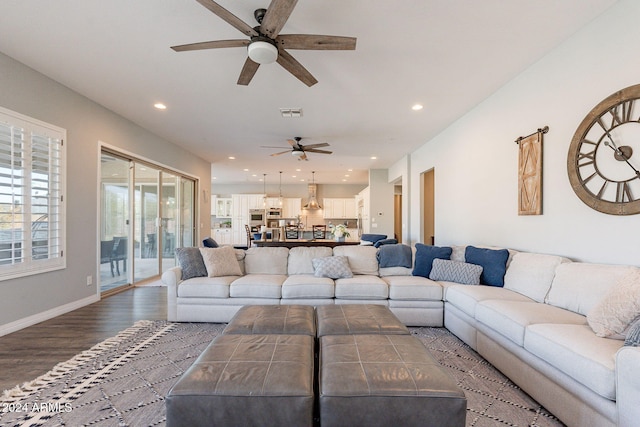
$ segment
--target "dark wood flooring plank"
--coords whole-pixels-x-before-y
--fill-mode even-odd
[[[166,320],[166,287],[147,286],[133,288],[105,298],[95,303],[7,335],[0,337],[0,392],[33,379],[49,371],[58,363],[63,362],[83,351],[129,327],[138,320]]]

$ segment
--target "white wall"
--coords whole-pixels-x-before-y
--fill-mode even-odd
[[[566,166],[569,144],[580,121],[600,101],[617,90],[640,83],[640,1],[622,0],[436,137],[410,155],[410,238],[413,243],[420,240],[419,185],[420,173],[435,167],[436,227],[436,244],[487,244],[523,250],[565,255],[575,260],[595,262],[640,265],[640,215],[612,216],[597,212],[580,201],[570,186]],[[547,124],[551,129],[544,137],[543,176],[543,216],[517,216],[517,172],[518,147],[514,142],[516,138],[533,132]]]
[[[210,179],[210,163],[159,137],[5,55],[0,54],[0,105],[11,110],[67,129],[67,193],[64,198],[67,205],[67,269],[0,282],[0,335],[16,329],[72,309],[97,299],[97,264],[98,253],[97,228],[99,141],[198,177],[208,190]],[[210,204],[201,202],[198,206],[200,218],[200,236],[209,234]],[[93,276],[93,286],[86,285],[88,275]]]

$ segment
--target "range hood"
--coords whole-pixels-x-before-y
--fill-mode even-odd
[[[319,204],[317,200],[316,195],[317,188],[315,184],[309,184],[308,186],[309,198],[307,204],[303,205],[303,209],[314,210],[320,209],[322,208]]]

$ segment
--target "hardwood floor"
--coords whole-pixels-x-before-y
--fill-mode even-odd
[[[52,369],[57,363],[62,362],[129,327],[138,320],[166,320],[166,287],[145,286],[133,288],[105,298],[98,302],[10,334],[0,337],[0,392],[36,378]]]

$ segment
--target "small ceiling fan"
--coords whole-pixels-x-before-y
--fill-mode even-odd
[[[319,50],[355,50],[356,38],[352,37],[302,34],[294,34],[278,35],[281,31],[297,3],[297,0],[272,0],[268,8],[255,10],[254,16],[260,25],[253,28],[214,1],[210,0],[195,0],[229,24],[243,33],[251,39],[243,39],[208,41],[170,47],[177,52],[210,49],[247,46],[248,56],[241,71],[237,85],[248,85],[252,79],[260,65],[276,62],[309,87],[318,82],[286,49]]]
[[[300,137],[295,137],[292,141],[292,139],[287,140],[291,148],[284,151],[279,152],[271,154],[271,156],[278,156],[287,153],[291,153],[291,155],[298,158],[298,160],[309,160],[306,154],[307,153],[332,154],[332,151],[322,150],[317,149],[320,147],[326,147],[331,144],[325,143],[320,143],[304,145],[299,142],[303,139]],[[264,148],[286,148],[284,147],[262,146]]]

